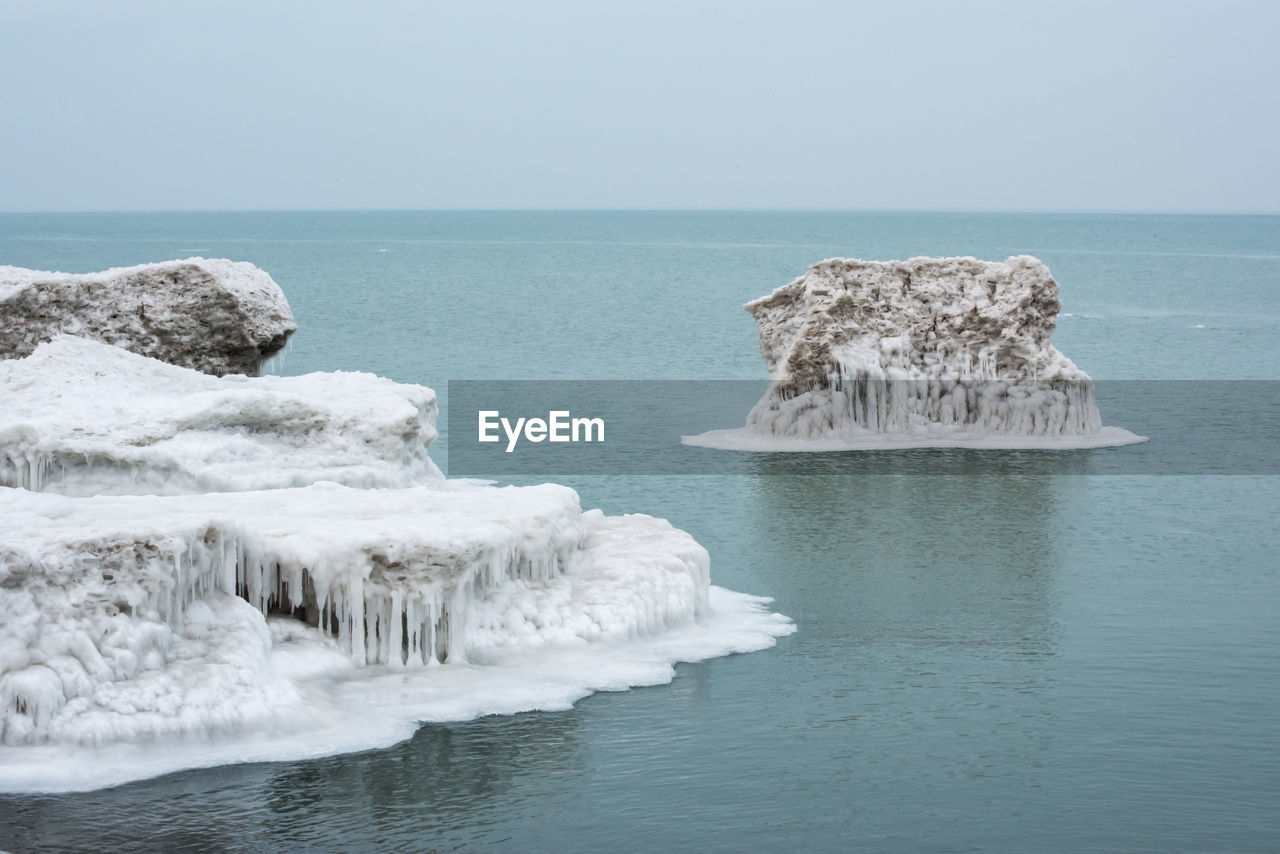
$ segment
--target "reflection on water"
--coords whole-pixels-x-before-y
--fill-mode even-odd
[[[158,844],[168,851],[218,851],[244,848],[301,849],[332,844],[336,834],[367,838],[370,846],[406,844],[413,840],[446,838],[465,829],[466,840],[482,838],[494,803],[505,797],[520,778],[535,776],[569,776],[582,767],[576,715],[535,713],[446,725],[425,725],[412,739],[389,749],[302,762],[234,766],[179,773],[98,792],[21,798],[0,795],[0,846],[22,851],[83,849],[89,839],[98,850],[155,850]],[[117,817],[127,811],[131,821],[121,824]]]
[[[749,481],[749,506],[765,561],[794,568],[780,583],[811,588],[813,573],[821,574],[828,597],[859,613],[849,628],[860,643],[950,644],[997,647],[1017,655],[1052,654],[1057,628],[1054,613],[1054,574],[1068,552],[1063,533],[1077,528],[1069,522],[1084,492],[1084,481],[1072,477],[968,476],[925,478],[906,476],[776,476]]]

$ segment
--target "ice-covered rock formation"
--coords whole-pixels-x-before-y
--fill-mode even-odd
[[[436,437],[436,398],[433,390],[360,373],[318,373],[293,377],[215,377],[146,358],[116,347],[72,336],[60,336],[23,359],[0,361],[0,485],[76,495],[224,491],[302,486],[325,479],[359,487],[405,486],[442,477],[428,455],[428,446]]]
[[[831,259],[814,264],[804,276],[745,306],[757,322],[761,350],[770,371],[770,389],[748,415],[746,427],[684,438],[687,444],[738,449],[801,450],[928,445],[975,445],[993,447],[1083,447],[1140,441],[1127,431],[1102,426],[1090,378],[1050,343],[1059,309],[1058,287],[1045,264],[1029,256],[1017,256],[998,263],[969,258],[919,258],[889,262]]]
[[[251,263],[193,257],[184,260],[110,269],[100,273],[76,275],[0,266],[0,359],[27,356],[40,343],[62,333],[97,339],[156,359],[211,374],[257,374],[262,363],[281,348],[296,328],[287,299],[269,275]]]
[[[690,536],[658,518],[582,512],[577,494],[562,486],[504,487],[444,479],[426,454],[435,433],[435,392],[363,374],[315,374],[297,377],[212,377],[78,337],[60,336],[0,369],[0,790],[81,790],[209,763],[298,757],[383,746],[408,737],[421,721],[566,707],[590,692],[670,681],[675,663],[765,648],[795,628],[759,599],[710,586],[708,554]]]
[[[296,617],[292,637],[325,636],[355,664],[401,668],[494,660],[507,649],[631,639],[686,625],[708,609],[708,554],[686,534],[653,517],[582,514],[576,493],[562,486],[423,488],[369,491],[323,484],[299,489],[170,497],[140,496],[75,499],[0,488],[0,742],[11,745],[50,741],[85,743],[237,727],[294,701],[286,680],[271,677],[269,613]]]

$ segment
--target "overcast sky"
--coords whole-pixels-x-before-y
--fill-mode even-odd
[[[1109,0],[1102,2],[905,2],[697,0],[590,1],[393,0],[182,0],[0,0],[0,210],[129,210],[453,208],[717,208],[1230,211],[1280,211],[1280,2]]]

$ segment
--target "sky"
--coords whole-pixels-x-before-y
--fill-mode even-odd
[[[0,211],[400,209],[767,209],[1280,212],[1280,3],[1273,0],[1050,2],[1046,0],[827,0],[646,0],[635,2],[556,0],[295,0],[0,0]]]

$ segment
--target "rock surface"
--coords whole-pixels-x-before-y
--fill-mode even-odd
[[[1083,380],[1088,377],[1049,343],[1060,307],[1057,284],[1044,264],[1031,256],[1018,256],[999,263],[967,258],[914,258],[904,261],[881,262],[831,258],[813,265],[803,276],[746,306],[758,325],[761,351],[776,382],[825,383],[833,372],[873,374],[897,367],[904,372],[903,378],[941,377],[991,379]]]
[[[62,333],[94,339],[163,361],[215,375],[234,374],[257,375],[263,362],[281,349],[296,328],[288,302],[270,275],[250,263],[197,257],[77,275],[0,266],[0,358],[19,358],[30,354],[38,344]]]

